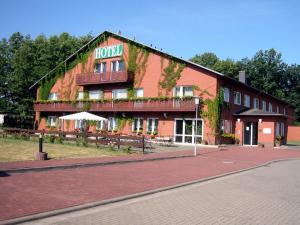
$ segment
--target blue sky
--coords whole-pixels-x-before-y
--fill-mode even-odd
[[[258,0],[254,1],[240,0],[236,1],[232,0],[220,1],[216,0],[196,1],[156,0],[148,1],[136,0],[138,1],[125,0],[121,1],[71,0],[2,0],[0,18],[0,38],[7,38],[13,33],[18,31],[24,34],[30,34],[33,38],[40,34],[51,35],[66,32],[78,36],[91,32],[94,36],[105,30],[117,31],[121,30],[123,35],[130,37],[135,36],[137,40],[147,44],[152,44],[170,53],[187,59],[193,56],[207,51],[216,53],[222,59],[229,58],[237,60],[246,57],[251,57],[260,49],[274,48],[283,54],[283,59],[287,62],[300,64],[300,31],[299,27],[300,17],[300,1],[292,0]]]

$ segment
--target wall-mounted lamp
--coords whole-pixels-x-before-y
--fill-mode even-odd
[[[167,116],[167,113],[163,113],[163,116],[166,120]]]
[[[240,122],[240,118],[239,119],[238,117],[237,122]]]
[[[122,116],[125,117],[127,115],[124,113],[122,113]]]
[[[262,119],[260,119],[258,120],[260,124],[262,123]]]

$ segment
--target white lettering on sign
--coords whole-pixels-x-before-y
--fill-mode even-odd
[[[111,58],[112,57],[121,56],[123,53],[123,45],[121,44],[117,45],[108,46],[95,49],[95,59]]]
[[[266,134],[271,134],[272,132],[271,128],[263,128],[263,133]]]

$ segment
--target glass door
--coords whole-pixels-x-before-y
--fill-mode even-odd
[[[244,145],[257,145],[258,141],[258,122],[244,122]]]
[[[202,125],[202,121],[200,118],[197,122],[197,136],[195,133],[195,126],[196,124],[195,119],[175,119],[175,134],[174,141],[177,143],[181,143],[194,144],[196,140],[198,142],[196,143],[201,143],[202,139],[202,134],[203,128],[202,130],[203,123]]]

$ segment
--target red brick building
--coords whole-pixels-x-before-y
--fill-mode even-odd
[[[38,81],[33,86],[37,87],[37,100],[34,106],[36,114],[36,120],[39,129],[61,129],[67,131],[82,128],[83,122],[75,121],[59,123],[58,117],[76,112],[85,111],[107,118],[109,122],[100,122],[89,127],[91,132],[96,132],[97,130],[127,134],[140,134],[172,137],[175,143],[182,144],[193,144],[196,139],[200,143],[215,144],[221,142],[228,142],[228,136],[235,136],[243,145],[256,145],[260,142],[269,145],[273,145],[276,136],[281,135],[285,142],[288,130],[286,126],[294,120],[292,107],[284,101],[251,87],[245,83],[244,74],[240,73],[240,81],[194,63],[171,55],[154,47],[145,45],[117,34],[106,31],[84,46],[51,72]],[[221,89],[224,94],[224,100],[226,107],[222,108],[220,127],[222,135],[220,139],[210,119],[201,112],[209,112],[209,116],[213,114],[209,108],[204,102],[209,99],[215,102]],[[193,96],[201,96],[200,110],[197,136],[195,132],[195,103]]]

